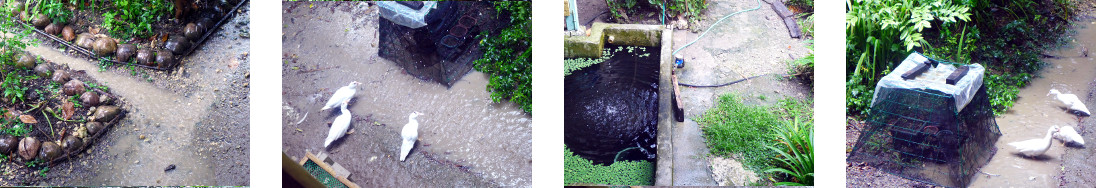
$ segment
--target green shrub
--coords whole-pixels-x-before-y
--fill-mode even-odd
[[[480,44],[485,52],[482,59],[474,61],[475,69],[491,76],[487,89],[492,92],[491,97],[494,102],[508,100],[517,104],[526,112],[532,112],[532,97],[531,90],[532,86],[531,59],[531,3],[526,1],[505,1],[503,2],[493,2],[500,16],[508,15],[510,19],[510,26],[502,30],[499,35],[491,36],[485,32],[480,35],[487,36]]]
[[[766,148],[778,154],[770,158],[774,161],[777,161],[773,168],[766,169],[764,172],[769,173],[778,173],[784,175],[788,181],[773,183],[777,186],[812,186],[814,173],[813,170],[814,159],[813,154],[813,123],[809,122],[802,122],[795,118],[790,122],[786,122],[775,127],[774,132],[770,137],[774,137],[777,143],[775,146],[766,146]]]
[[[942,23],[950,23],[970,20],[969,7],[954,2],[942,0],[900,1],[878,0],[847,0],[846,29],[847,60],[846,65],[847,80],[846,87],[847,113],[856,114],[866,110],[870,102],[875,83],[912,50],[927,44],[922,32],[933,26],[933,22]]]
[[[111,1],[113,6],[103,13],[103,21],[102,25],[113,37],[121,39],[127,39],[132,37],[145,38],[153,35],[152,24],[159,20],[168,18],[169,14],[173,9],[174,5],[163,0],[117,0]]]
[[[565,181],[565,185],[580,184],[630,185],[654,185],[654,164],[646,161],[619,161],[607,166],[594,164],[593,161],[588,160],[576,155],[565,146],[565,169],[564,173]]]

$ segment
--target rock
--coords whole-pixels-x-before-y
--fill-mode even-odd
[[[75,79],[72,79],[63,85],[63,93],[68,96],[72,96],[85,92],[86,90],[85,86],[83,82]]]
[[[31,137],[25,137],[20,141],[19,147],[18,154],[26,160],[33,160],[37,156],[39,148],[41,144],[35,138]]]
[[[51,70],[48,64],[37,64],[39,65],[35,66],[34,70],[38,76],[45,78],[50,76]]]
[[[173,36],[166,42],[165,47],[165,49],[170,51],[176,55],[182,55],[189,49],[191,45],[189,41],[185,38],[178,36]]]
[[[6,134],[0,134],[0,154],[6,155],[10,154],[15,151],[15,150],[18,146],[18,142],[19,140],[14,136]]]
[[[35,67],[37,59],[33,56],[29,54],[25,53],[19,58],[20,59],[16,62],[16,66],[17,68],[28,69],[32,69]]]
[[[114,100],[114,98],[111,94],[107,93],[102,93],[104,94],[99,95],[100,100],[99,104],[102,105],[109,105],[113,104]]]
[[[70,26],[65,26],[62,30],[62,36],[64,40],[68,42],[72,42],[76,39],[76,35],[73,28]]]
[[[96,110],[92,117],[92,120],[102,122],[107,122],[113,120],[120,112],[120,111],[119,107],[115,106],[99,106]]]
[[[167,68],[172,67],[175,65],[175,61],[171,52],[164,50],[162,50],[157,53],[156,60],[156,62],[159,68]]]
[[[64,26],[56,22],[49,24],[44,29],[46,33],[55,36],[57,36],[61,34],[61,31]]]
[[[184,29],[184,34],[188,40],[192,41],[196,41],[201,37],[202,33],[204,30],[204,28],[200,28],[194,23],[188,23]]]
[[[96,36],[95,38],[95,36],[88,33],[81,33],[77,35],[76,42],[77,46],[88,49],[92,48],[92,47],[95,43]]]
[[[42,29],[46,27],[50,24],[50,20],[47,15],[46,17],[44,14],[41,14],[37,16],[32,20],[32,25],[33,25],[38,29]]]
[[[214,22],[212,18],[206,17],[202,17],[196,22],[196,26],[199,28],[208,29],[212,29],[213,27]]]
[[[99,122],[89,122],[85,124],[85,128],[86,127],[88,132],[93,136],[103,130],[103,128],[105,128],[104,124]]]
[[[62,138],[62,146],[67,153],[76,153],[83,145],[83,141],[75,136],[75,134],[74,134],[66,136],[63,140]]]
[[[141,49],[137,51],[137,53],[136,58],[139,64],[150,66],[155,66],[154,56],[153,51],[146,49]]]
[[[50,161],[60,156],[62,148],[57,144],[53,142],[43,142],[40,149],[38,154],[38,158],[44,161]]]
[[[88,33],[81,33],[78,35],[76,35],[76,46],[78,46],[82,48],[86,48],[91,49],[91,45],[95,45],[95,36]]]
[[[11,2],[12,3],[11,6],[14,7],[10,16],[10,17],[15,18],[22,14],[25,6],[25,4],[21,1],[16,0]]]
[[[116,55],[116,60],[120,62],[127,62],[137,54],[137,49],[136,45],[130,44],[119,44],[118,47]]]
[[[98,39],[95,42],[93,51],[99,56],[104,57],[106,57],[114,54],[117,49],[117,42],[113,39],[105,37]]]
[[[97,92],[93,91],[86,91],[81,95],[80,99],[82,103],[82,104],[90,106],[98,106],[100,102],[99,96]]]
[[[64,83],[70,80],[71,77],[69,72],[64,70],[58,70],[53,74],[52,81],[59,83]]]

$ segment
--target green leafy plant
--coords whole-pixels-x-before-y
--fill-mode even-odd
[[[809,122],[801,122],[796,118],[791,121],[776,126],[771,137],[774,137],[777,143],[775,146],[764,146],[768,149],[776,153],[771,159],[778,162],[773,168],[768,168],[763,172],[770,173],[777,173],[787,176],[786,181],[774,183],[777,186],[812,186],[814,173],[813,170],[814,159],[813,154],[813,125]]]
[[[532,71],[531,60],[532,55],[531,40],[531,3],[523,1],[498,1],[493,3],[500,16],[508,15],[510,19],[510,26],[504,29],[497,35],[492,36],[486,32],[480,34],[485,37],[480,44],[484,51],[483,58],[474,61],[475,69],[491,76],[487,88],[491,92],[491,97],[494,102],[500,102],[508,99],[518,105],[526,112],[532,112]]]
[[[0,87],[3,91],[3,97],[6,98],[19,101],[21,102],[25,100],[25,96],[29,88],[23,85],[25,78],[17,73],[19,72],[10,72],[6,74],[3,82],[0,82]]]
[[[40,7],[42,12],[52,20],[56,22],[63,23],[68,23],[70,18],[72,18],[73,14],[70,10],[66,9],[62,0],[47,0],[45,1],[40,1],[41,5]]]
[[[588,160],[576,155],[565,146],[564,185],[583,184],[629,185],[654,185],[654,164],[646,161],[619,161],[607,166],[594,164],[593,161]]]
[[[808,101],[802,101],[792,98],[781,99],[776,105],[770,107],[745,105],[742,99],[733,94],[723,94],[718,100],[716,105],[704,112],[701,116],[693,119],[700,125],[712,155],[721,156],[734,156],[743,160],[746,167],[755,171],[762,175],[771,175],[770,180],[779,181],[775,185],[813,185],[813,118],[813,111],[812,104]]]
[[[120,38],[126,38],[135,37],[144,38],[153,35],[152,24],[158,20],[166,18],[169,13],[174,9],[173,4],[160,0],[117,0],[110,3],[113,7],[103,14],[103,22],[102,26],[108,30],[113,37]]]
[[[18,137],[24,136],[30,133],[33,127],[29,124],[25,124],[19,121],[15,120],[1,120],[3,123],[0,129],[3,133]]]
[[[950,23],[970,20],[969,7],[955,2],[944,0],[901,1],[873,0],[852,0],[846,2],[848,9],[846,15],[846,43],[847,54],[846,70],[847,78],[846,87],[847,110],[855,114],[865,111],[870,100],[874,84],[902,58],[915,48],[922,47],[928,44],[922,33],[933,26],[933,22],[944,23]]]

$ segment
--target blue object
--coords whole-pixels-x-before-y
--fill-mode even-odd
[[[676,57],[674,63],[674,65],[678,68],[683,68],[684,64],[684,59],[679,57]]]

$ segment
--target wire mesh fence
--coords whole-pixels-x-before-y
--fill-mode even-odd
[[[948,187],[964,187],[969,185],[971,178],[996,152],[994,145],[1001,135],[997,125],[984,87],[978,84],[979,88],[968,104],[960,110],[956,105],[956,96],[936,90],[919,88],[881,88],[876,90],[876,97],[865,121],[868,126],[861,133],[849,157],[849,161],[858,161],[875,167],[885,172],[913,180]]]

